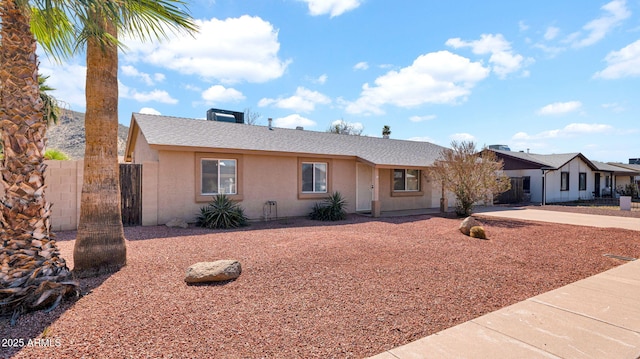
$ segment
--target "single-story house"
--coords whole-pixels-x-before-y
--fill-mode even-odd
[[[611,196],[616,186],[616,181],[629,181],[630,172],[622,168],[599,162],[591,161],[580,153],[552,154],[548,155],[489,149],[495,152],[497,157],[503,161],[505,174],[513,178],[522,178],[523,190],[525,194],[531,202],[540,203],[568,202],[583,199],[591,199],[603,196]]]
[[[223,193],[238,201],[250,219],[265,219],[275,217],[307,216],[315,203],[321,201],[334,191],[340,192],[347,200],[347,212],[371,212],[373,216],[379,216],[381,211],[439,208],[442,195],[441,185],[425,176],[425,171],[439,156],[443,147],[431,143],[361,136],[341,135],[331,133],[224,122],[133,113],[125,151],[125,161],[142,165],[142,225],[164,224],[176,217],[194,221],[200,209],[216,195]]]
[[[629,164],[617,163],[609,162],[608,164],[622,170],[628,171],[621,175],[621,179],[618,185],[623,187],[629,184],[635,184],[636,188],[640,188],[640,164],[635,163],[639,159],[630,159]],[[624,177],[629,176],[627,181]]]

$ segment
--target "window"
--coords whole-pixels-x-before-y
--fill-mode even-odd
[[[579,190],[582,191],[586,191],[587,187],[587,174],[583,172],[579,173]]]
[[[563,191],[569,191],[569,172],[561,172],[561,186],[560,190]]]
[[[302,162],[302,193],[327,193],[327,163],[321,162]]]
[[[530,193],[530,176],[527,176],[523,177],[523,192],[526,193]]]
[[[229,194],[237,194],[237,188],[236,190],[237,181],[236,160],[230,159],[217,159],[201,158],[201,187],[200,195],[206,195]]]
[[[393,169],[393,191],[410,191],[415,192],[420,191],[420,170],[410,169]]]

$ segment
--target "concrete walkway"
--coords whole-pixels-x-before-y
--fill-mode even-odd
[[[640,260],[636,260],[599,274],[512,305],[400,347],[395,348],[372,357],[376,359],[463,358],[625,358],[640,359]],[[479,215],[604,227],[616,227],[640,230],[640,219],[590,215],[527,209],[512,209],[492,211],[485,209]]]

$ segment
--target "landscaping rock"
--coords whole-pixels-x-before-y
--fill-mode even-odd
[[[483,227],[481,226],[475,226],[470,229],[470,237],[474,238],[483,239],[487,239],[485,231]]]
[[[192,265],[186,270],[185,282],[190,283],[215,282],[231,280],[239,277],[241,273],[241,264],[236,260],[220,260],[212,262],[199,262]]]
[[[470,216],[463,220],[459,227],[459,230],[464,234],[468,236],[470,235],[470,231],[472,227],[477,226],[481,226],[481,223],[477,221],[474,217]]]
[[[165,224],[167,227],[174,228],[188,228],[189,225],[188,224],[184,219],[179,218],[175,218]]]

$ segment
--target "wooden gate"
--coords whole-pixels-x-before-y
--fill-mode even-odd
[[[494,202],[499,203],[507,204],[520,203],[522,202],[524,198],[523,181],[523,177],[511,177],[511,186],[510,190],[503,193],[498,196]]]
[[[124,226],[136,226],[142,224],[142,164],[120,164],[120,177],[121,199],[122,222]]]

